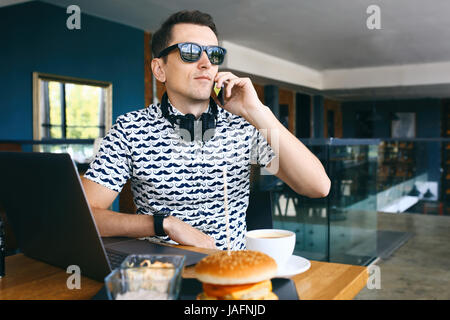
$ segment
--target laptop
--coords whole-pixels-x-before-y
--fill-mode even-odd
[[[67,270],[68,266],[75,265],[80,267],[81,275],[103,282],[105,277],[125,259],[129,254],[177,254],[186,256],[185,266],[193,265],[207,255],[139,239],[125,238],[101,238],[83,189],[78,171],[75,164],[69,154],[18,152],[0,152],[0,199],[21,251],[27,256]]]

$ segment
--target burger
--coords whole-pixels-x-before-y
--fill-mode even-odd
[[[247,250],[241,251],[225,251],[208,256],[199,261],[195,268],[196,278],[202,283],[203,291],[197,297],[198,300],[278,300],[278,297],[272,291],[272,284],[270,279],[274,277],[277,271],[277,265],[274,259],[262,252]]]

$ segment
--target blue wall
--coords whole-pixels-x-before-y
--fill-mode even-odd
[[[0,8],[0,139],[33,139],[32,120],[32,71],[112,82],[113,86],[113,123],[120,114],[144,107],[144,31],[84,14],[81,15],[81,30],[68,30],[65,23],[69,15],[64,8],[40,2],[32,2],[23,4]]]

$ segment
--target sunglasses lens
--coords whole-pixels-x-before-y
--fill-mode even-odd
[[[192,43],[184,43],[179,47],[182,60],[186,62],[195,62],[199,60],[202,54],[202,47],[196,44]],[[209,59],[212,64],[217,65],[222,64],[225,56],[225,50],[218,46],[208,46],[206,50]]]
[[[181,56],[184,61],[189,62],[194,62],[198,60],[199,60],[200,56],[201,56],[202,50],[200,46],[190,43],[186,43],[181,46],[180,51]]]
[[[207,52],[208,54],[209,59],[212,64],[219,65],[223,63],[224,58],[225,54],[224,50],[220,47],[209,47]]]

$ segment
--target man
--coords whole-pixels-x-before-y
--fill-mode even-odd
[[[182,11],[170,16],[152,38],[153,59],[151,65],[154,76],[166,86],[167,102],[121,115],[103,140],[99,151],[83,179],[83,185],[101,236],[122,236],[138,238],[158,236],[160,240],[201,247],[226,249],[229,242],[231,249],[245,249],[245,213],[248,208],[250,163],[255,162],[272,172],[298,193],[310,197],[326,197],[330,188],[330,181],[320,161],[278,121],[269,108],[261,103],[249,78],[238,77],[229,72],[218,72],[218,66],[223,60],[225,50],[219,47],[216,28],[210,16],[198,11]],[[198,121],[218,107],[209,99],[215,82],[217,88],[224,87],[225,104],[217,109],[214,133],[209,139],[182,140],[180,123],[169,119],[185,118],[190,114]],[[129,178],[138,214],[119,213],[107,210]],[[224,208],[224,178],[227,182],[228,218]],[[159,214],[165,210],[171,214]]]

